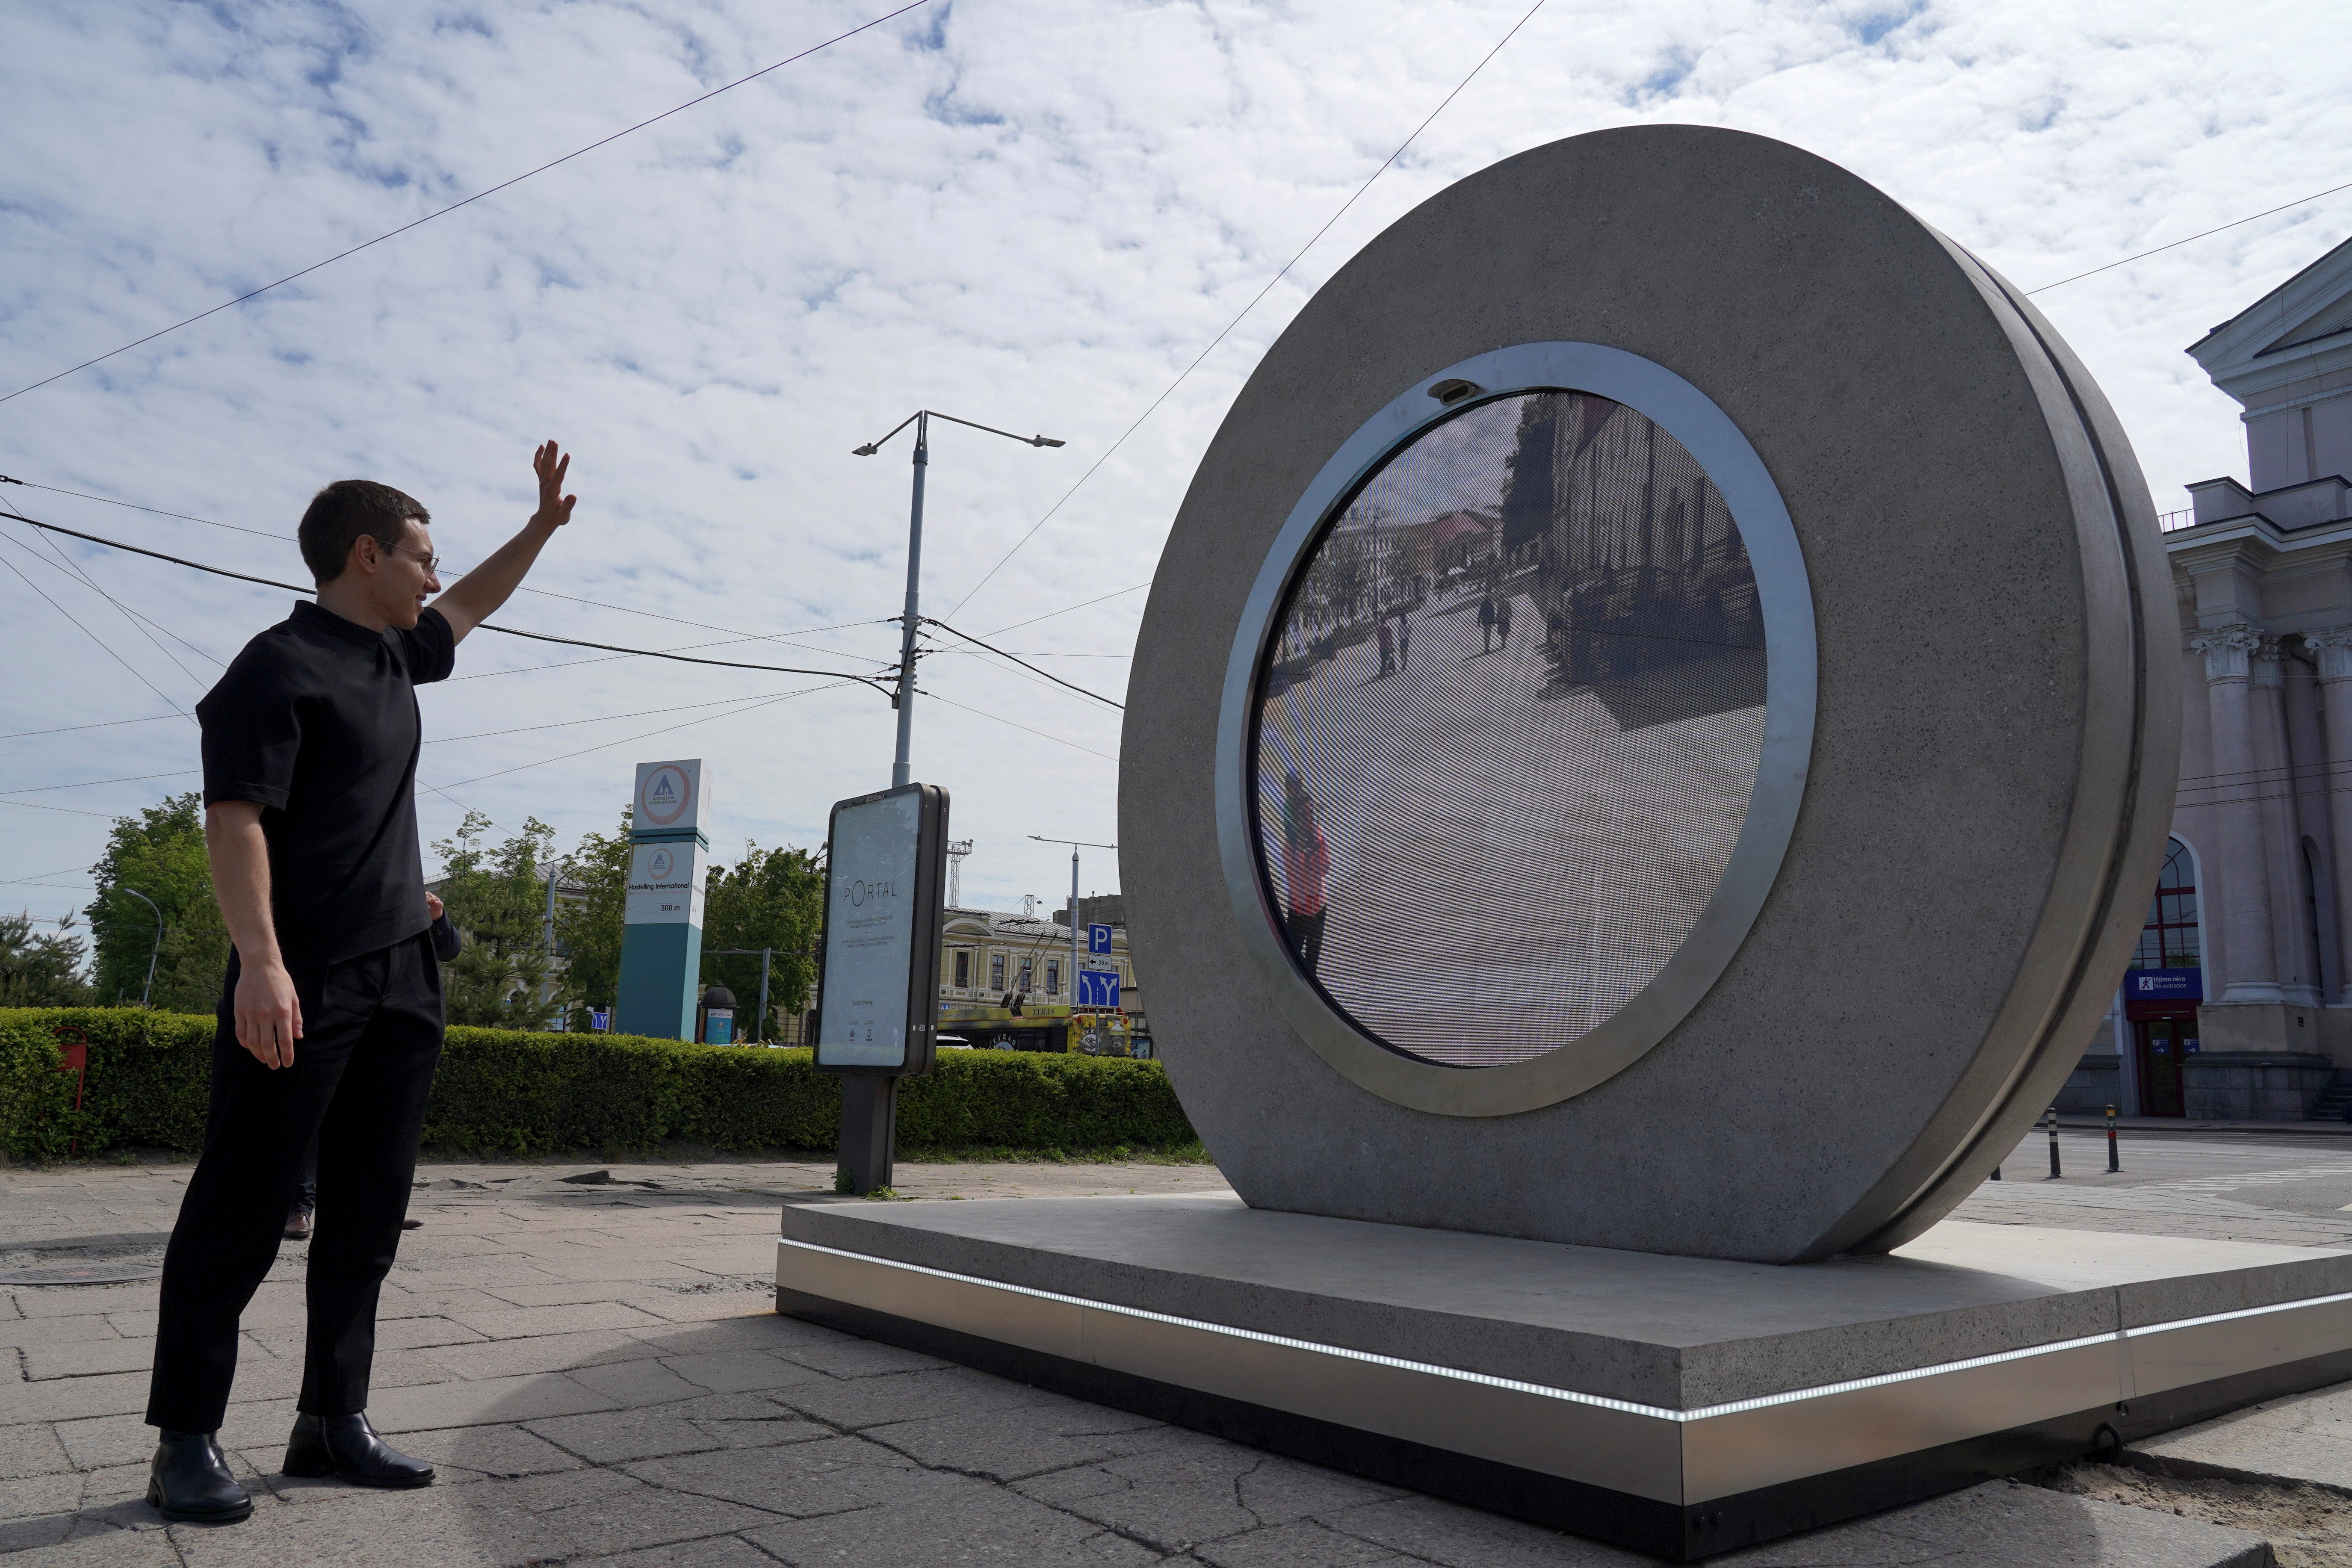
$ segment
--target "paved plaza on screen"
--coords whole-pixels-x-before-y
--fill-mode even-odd
[[[1432,601],[1414,619],[1409,663],[1385,677],[1374,641],[1344,647],[1269,708],[1260,747],[1261,820],[1277,823],[1285,771],[1297,766],[1310,793],[1335,802],[1322,821],[1331,850],[1330,910],[1318,978],[1349,1010],[1417,1055],[1465,1066],[1520,1058],[1570,1040],[1620,1007],[1672,954],[1710,898],[1746,817],[1762,731],[1761,693],[1734,659],[1693,660],[1598,685],[1566,682],[1547,653],[1532,573],[1507,585],[1516,608],[1509,643],[1486,650],[1476,621],[1477,592]],[[1515,1041],[1500,1050],[1475,1043],[1499,1034]]]

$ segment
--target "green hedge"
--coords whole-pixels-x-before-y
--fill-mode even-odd
[[[427,1105],[425,1143],[479,1154],[643,1149],[671,1140],[741,1152],[790,1148],[830,1151],[838,1141],[839,1082],[815,1070],[811,1050],[710,1047],[635,1037],[564,1035],[451,1027]],[[72,1139],[85,1156],[124,1145],[192,1152],[202,1144],[214,1021],[208,1016],[112,1009],[0,1009],[0,1145],[12,1159],[58,1158]],[[1167,1150],[1196,1141],[1159,1063],[1034,1053],[945,1052],[935,1073],[901,1083],[898,1140],[902,1149],[990,1147],[1036,1151],[1116,1147]],[[58,1071],[57,1027],[78,1025],[90,1039],[83,1109],[72,1111],[73,1076]]]

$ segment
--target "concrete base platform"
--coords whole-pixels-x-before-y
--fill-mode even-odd
[[[1614,1251],[1250,1209],[1229,1196],[793,1204],[782,1212],[777,1278],[780,1311],[1255,1445],[1677,1560],[1696,1559],[1980,1482],[2026,1467],[2123,1445],[2268,1398],[2352,1377],[2352,1252],[1948,1222],[1892,1255],[1785,1268]]]

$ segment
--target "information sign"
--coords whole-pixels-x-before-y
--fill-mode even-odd
[[[1112,952],[1112,926],[1102,923],[1090,923],[1088,927],[1088,950],[1090,953],[1107,955]]]
[[[1120,980],[1117,970],[1080,970],[1077,976],[1076,1005],[1082,1008],[1092,1007],[1115,1009],[1120,1006]]]
[[[928,1072],[935,1049],[948,805],[946,792],[935,785],[909,784],[835,805],[829,833],[824,957],[820,982],[816,1065],[824,1070],[898,1076]]]
[[[2127,970],[2125,979],[2125,997],[2127,1002],[2196,1002],[2203,1000],[2202,970],[2198,968]]]

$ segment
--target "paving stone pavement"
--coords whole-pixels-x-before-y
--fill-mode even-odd
[[[1450,1565],[1464,1568],[1633,1568],[1649,1559],[1037,1390],[775,1315],[772,1297],[776,1202],[829,1181],[829,1166],[716,1162],[699,1164],[439,1164],[421,1167],[411,1232],[384,1291],[372,1413],[380,1429],[442,1468],[438,1486],[389,1494],[277,1474],[300,1373],[302,1247],[289,1243],[246,1316],[244,1362],[222,1441],[257,1501],[254,1519],[236,1527],[164,1526],[142,1499],[153,1434],[141,1423],[154,1317],[154,1283],[0,1288],[0,1356],[14,1357],[14,1382],[0,1381],[0,1551],[11,1568],[257,1568],[290,1563],[735,1568],[759,1564],[945,1564]],[[1742,1568],[1915,1563],[2260,1567],[2271,1555],[2258,1535],[2095,1498],[2002,1482],[1716,1561]],[[0,1268],[46,1261],[157,1262],[187,1173],[183,1163],[0,1170]],[[1221,1189],[1210,1166],[901,1164],[898,1192],[941,1198]],[[2312,1153],[2253,1161],[2264,1194],[2334,1179]],[[2158,1215],[2000,1195],[2044,1224]],[[2284,1224],[2310,1215],[2249,1208]]]

